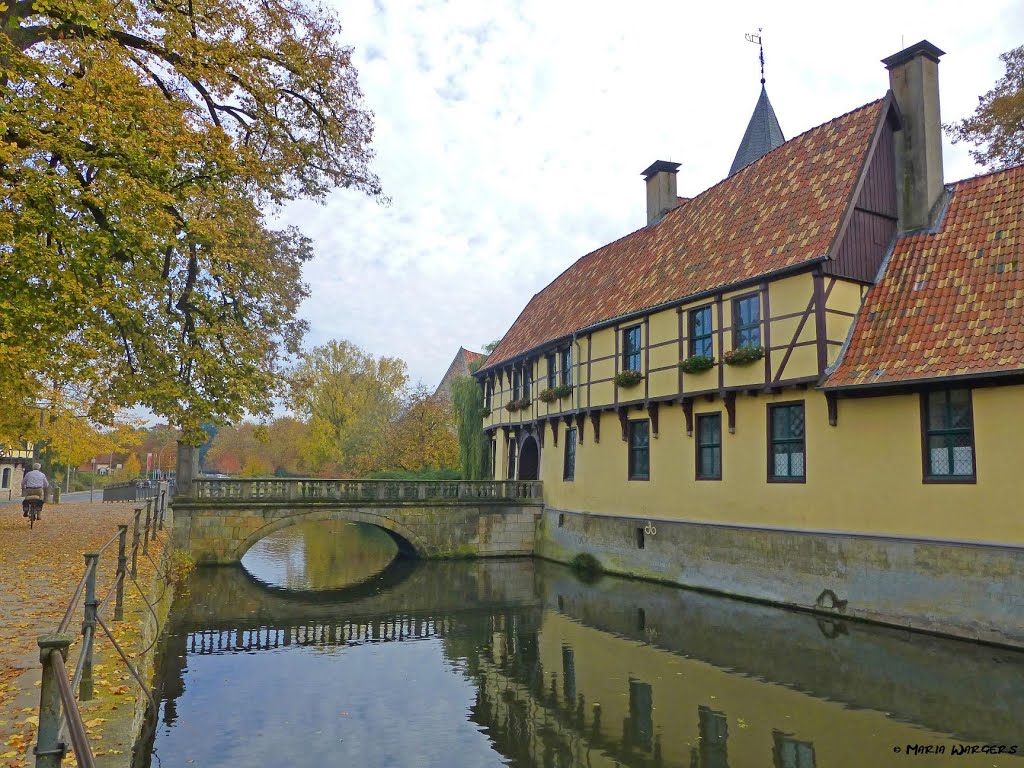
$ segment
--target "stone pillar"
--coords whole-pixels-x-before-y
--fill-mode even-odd
[[[177,448],[176,488],[175,495],[181,498],[191,498],[193,494],[193,480],[198,477],[198,452],[197,447],[178,441]]]

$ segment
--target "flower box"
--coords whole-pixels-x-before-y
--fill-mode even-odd
[[[756,362],[764,357],[765,351],[763,347],[759,346],[757,347],[743,347],[726,352],[723,356],[723,361],[729,365],[747,365]]]
[[[522,398],[520,399],[511,401],[504,406],[509,413],[524,410],[530,406],[531,402],[528,398]]]
[[[714,367],[715,361],[713,357],[702,355],[693,355],[679,363],[679,368],[685,373],[693,374],[708,370]]]
[[[640,382],[643,378],[642,372],[631,370],[621,372],[614,377],[615,384],[620,387],[626,388],[634,386]]]
[[[546,403],[550,403],[572,394],[572,386],[568,385],[561,385],[552,388],[548,388],[541,391],[538,396],[540,400]]]

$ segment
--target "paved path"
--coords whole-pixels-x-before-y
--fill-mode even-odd
[[[61,504],[72,504],[89,503],[91,493],[94,501],[102,501],[102,489],[97,488],[93,491],[79,491],[68,494],[61,493]],[[20,496],[14,496],[9,499],[7,490],[0,492],[0,506],[12,504],[20,505],[22,500]]]
[[[34,744],[40,672],[36,636],[54,632],[84,570],[83,552],[95,550],[116,532],[119,523],[130,523],[136,503],[75,503],[63,502],[57,505],[46,504],[42,518],[31,531],[18,506],[0,505],[0,768],[22,768],[35,763],[30,753]],[[130,722],[136,690],[125,668],[114,661],[112,649],[106,639],[96,642],[96,700],[83,707],[94,734],[102,737],[93,743],[97,752],[125,754],[131,748],[105,732],[126,716]],[[119,642],[132,652],[137,645],[137,622],[128,620],[145,608],[133,587],[126,590],[126,621],[113,626]],[[116,543],[113,558],[103,557],[98,575],[97,591],[101,599],[107,592],[116,568]],[[151,584],[154,570],[149,559],[140,557],[139,583]],[[70,626],[73,633],[80,631],[81,619],[77,615]],[[150,549],[151,554],[159,553],[165,534]],[[72,646],[71,657],[77,659],[77,640]]]

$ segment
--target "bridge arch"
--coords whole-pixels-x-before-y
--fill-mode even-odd
[[[368,524],[382,529],[397,545],[399,558],[414,558],[427,556],[427,545],[415,533],[406,526],[382,513],[388,511],[347,507],[338,507],[326,509],[287,510],[282,515],[269,520],[263,525],[251,532],[237,544],[229,554],[232,561],[239,562],[247,551],[259,541],[272,533],[297,524],[327,521],[342,521]]]

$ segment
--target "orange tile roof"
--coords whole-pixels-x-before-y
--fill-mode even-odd
[[[481,370],[489,369],[548,342],[604,321],[804,263],[828,254],[887,101],[883,98],[797,136],[740,171],[669,212],[660,222],[636,231],[581,258],[532,298]]]
[[[825,387],[889,384],[937,377],[972,376],[1024,370],[1024,166],[957,182],[938,232],[912,234],[899,238],[881,280],[868,292],[849,344],[837,369],[827,379]]]

